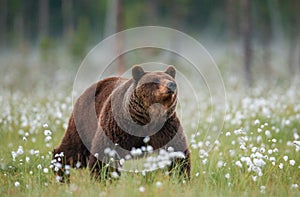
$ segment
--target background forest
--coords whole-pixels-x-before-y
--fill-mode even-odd
[[[59,68],[72,70],[76,70],[89,50],[99,42],[108,36],[120,31],[130,28],[148,25],[155,25],[173,28],[184,32],[201,42],[212,55],[223,74],[229,73],[233,75],[240,76],[243,83],[250,85],[259,78],[276,84],[286,79],[292,79],[299,72],[300,62],[299,24],[300,2],[296,0],[212,0],[176,0],[172,1],[160,0],[145,1],[135,0],[114,0],[110,1],[86,0],[57,0],[53,1],[47,0],[36,1],[32,0],[23,1],[15,0],[1,0],[0,13],[0,44],[1,68],[5,70],[15,64],[22,68],[13,70],[26,70],[22,73],[42,69],[37,74],[43,77],[44,67],[46,67],[47,76]],[[15,83],[19,77],[12,77],[6,72],[4,78],[5,84]],[[21,59],[21,64],[14,62]]]

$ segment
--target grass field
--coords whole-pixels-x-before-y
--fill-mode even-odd
[[[252,93],[243,97],[239,90],[228,90],[227,112],[221,134],[217,140],[211,141],[209,137],[204,138],[201,133],[209,123],[202,119],[196,132],[192,126],[185,128],[188,136],[192,153],[192,176],[190,182],[182,182],[175,178],[167,176],[164,170],[142,173],[123,172],[121,177],[110,182],[103,183],[91,181],[88,170],[71,170],[71,184],[59,184],[49,167],[51,159],[52,149],[58,145],[64,133],[72,107],[70,93],[45,92],[40,94],[26,94],[16,91],[2,90],[0,96],[0,190],[1,196],[300,196],[300,92],[296,87],[284,89],[265,90],[261,88],[253,88]],[[209,112],[209,107],[206,111],[201,111],[201,117],[205,117]],[[212,149],[207,148],[213,144]]]

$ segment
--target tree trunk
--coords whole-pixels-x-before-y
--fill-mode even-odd
[[[244,74],[247,86],[251,87],[253,82],[251,70],[252,62],[252,49],[251,36],[252,31],[251,16],[251,7],[250,0],[243,0],[242,3],[242,10],[244,14],[243,23],[243,41],[244,61]]]
[[[24,22],[25,24],[24,17],[24,7],[22,3],[19,11],[18,11],[15,18],[14,19],[14,37],[16,37],[16,39],[14,40],[16,43],[18,48],[21,49],[22,53],[26,51],[25,42],[25,27]]]
[[[117,0],[116,11],[116,28],[117,32],[119,32],[123,30],[123,16],[124,18],[123,9],[123,0]],[[119,75],[123,74],[125,71],[125,66],[124,53],[117,58],[118,71],[117,69],[117,71]],[[124,40],[122,36],[119,36],[116,44],[117,50],[117,54],[120,54],[124,47]]]
[[[227,25],[227,29],[228,37],[230,41],[231,42],[235,40],[238,36],[238,28],[237,21],[236,21],[238,17],[237,15],[237,11],[236,7],[238,2],[237,2],[234,0],[227,0],[226,3],[226,11]]]
[[[63,32],[64,38],[67,38],[71,37],[74,31],[73,18],[73,0],[62,0],[62,7],[63,25]]]
[[[40,0],[39,3],[39,33],[41,37],[48,36],[48,29],[49,13],[49,4],[48,0]]]
[[[291,27],[290,31],[289,40],[289,53],[288,62],[290,73],[290,77],[292,78],[295,76],[297,60],[297,40],[299,36],[298,27],[299,24],[297,24],[298,17],[299,13],[298,14],[299,9],[297,9],[298,4],[298,0],[292,0],[290,4],[290,27]]]
[[[0,9],[0,25],[1,29],[0,34],[0,42],[1,47],[6,48],[7,42],[7,14],[8,16],[7,7],[7,0],[2,0],[1,6]]]
[[[154,24],[158,22],[158,0],[150,0],[152,1],[147,1],[147,5],[148,9],[147,10],[148,12],[147,17],[148,15],[147,19],[147,22],[150,23]]]
[[[261,18],[262,17],[261,21],[262,27],[261,25],[262,31],[262,39],[263,59],[263,66],[264,70],[263,74],[268,83],[272,82],[272,80],[274,80],[273,72],[271,66],[271,47],[270,47],[272,36],[271,22],[271,18],[269,6],[267,3],[266,6],[260,9],[260,12],[262,12]]]

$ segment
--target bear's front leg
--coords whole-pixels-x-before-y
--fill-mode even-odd
[[[67,148],[61,146],[53,150],[53,155],[51,163],[54,173],[56,176],[57,181],[61,182],[65,182],[69,183],[70,182],[69,177],[70,179],[70,168],[85,168],[87,165],[87,160],[89,155],[89,151],[84,147],[71,148],[73,147]]]
[[[104,180],[112,178],[116,178],[120,176],[120,171],[119,173],[118,167],[120,166],[119,159],[119,155],[117,151],[117,147],[105,134],[101,129],[98,129],[98,130],[93,140],[91,153],[92,153],[89,157],[89,167],[91,175],[91,178],[97,180]]]
[[[59,146],[53,150],[53,154],[52,158],[51,165],[56,176],[56,179],[60,182],[69,182],[70,172],[70,168],[72,167],[81,168],[85,168],[87,165],[87,160],[90,153],[89,151],[83,143],[77,131],[74,120],[73,115],[73,113],[70,118],[68,127],[64,136]]]
[[[190,180],[191,163],[190,152],[188,149],[183,152],[184,154],[184,158],[175,158],[172,162],[169,168],[169,173],[179,175],[179,177],[184,179],[185,180]]]
[[[98,159],[93,155],[90,155],[89,160],[89,166],[91,178],[98,181],[105,180],[113,178],[118,178],[121,174],[116,165],[117,165],[117,161],[113,158],[108,158],[104,161],[102,161]]]

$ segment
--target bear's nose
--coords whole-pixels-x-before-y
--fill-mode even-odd
[[[168,94],[173,94],[176,90],[177,86],[176,83],[172,82],[169,82],[167,85],[168,90]]]

